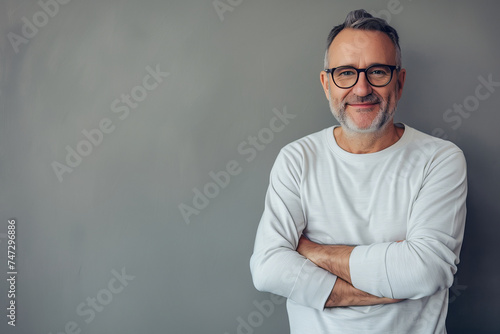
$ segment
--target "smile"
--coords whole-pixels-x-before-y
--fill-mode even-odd
[[[376,102],[378,103],[364,103],[352,104],[348,104],[348,106],[355,108],[367,109],[375,107],[375,106],[380,103]]]

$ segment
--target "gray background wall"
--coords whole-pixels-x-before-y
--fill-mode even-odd
[[[279,149],[289,142],[334,124],[319,82],[326,36],[333,25],[342,22],[349,10],[363,8],[379,13],[399,30],[403,52],[403,62],[408,71],[406,87],[396,119],[428,133],[444,136],[461,146],[468,160],[469,181],[468,220],[457,280],[451,291],[448,333],[499,333],[500,269],[498,259],[500,164],[499,151],[500,87],[481,88],[481,100],[475,95],[482,78],[500,82],[498,2],[494,1],[308,1],[220,0],[226,11],[219,16],[211,0],[199,1],[72,1],[49,9],[52,15],[43,14],[41,5],[33,0],[2,0],[0,4],[0,296],[2,333],[154,333],[237,333],[239,325],[254,333],[287,333],[288,323],[283,302],[253,288],[248,263],[264,199],[270,169]],[[7,221],[14,216],[17,221],[17,327],[7,326]],[[226,185],[207,189],[213,198],[199,199],[197,212],[184,219],[179,208],[193,206],[196,192],[212,182],[211,172],[225,170],[230,161],[239,167]],[[295,115],[281,131],[274,133],[251,154],[249,136],[270,135],[265,129],[276,113],[273,109]],[[52,165],[66,164],[67,147],[87,153],[75,167],[58,178]],[[89,148],[83,132],[98,128],[109,130]],[[132,94],[138,101],[135,110],[120,101],[122,94]],[[164,73],[157,85],[146,75],[157,67]],[[472,110],[460,114],[452,110],[455,104],[465,104]],[[123,269],[129,277],[122,284],[112,278]],[[92,298],[96,299],[96,311],[91,311]],[[38,23],[36,34],[28,25]],[[255,305],[268,305],[266,313]],[[142,88],[145,77],[150,90]]]

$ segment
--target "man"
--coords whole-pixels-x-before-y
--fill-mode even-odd
[[[448,305],[448,289],[453,282],[463,237],[466,211],[465,204],[467,190],[465,161],[462,151],[452,143],[427,135],[401,123],[394,124],[393,117],[405,83],[406,71],[401,66],[401,55],[397,32],[383,20],[372,16],[362,9],[349,13],[344,23],[333,28],[329,35],[324,68],[320,78],[332,112],[340,124],[300,139],[284,147],[278,156],[271,172],[270,182],[250,264],[254,283],[257,289],[288,297],[287,307],[292,334],[330,333],[446,333],[445,324]]]

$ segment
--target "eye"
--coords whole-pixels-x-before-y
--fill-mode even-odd
[[[389,75],[390,71],[391,70],[385,67],[373,67],[375,68],[371,68],[368,74],[370,75],[379,76],[385,76]]]
[[[356,72],[351,69],[341,69],[337,71],[336,75],[340,77],[347,77],[356,75]]]

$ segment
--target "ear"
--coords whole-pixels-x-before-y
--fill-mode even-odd
[[[326,97],[329,101],[329,82],[330,74],[324,71],[321,71],[320,74],[320,80]]]
[[[399,100],[401,98],[405,82],[406,75],[406,71],[404,68],[400,70],[397,77],[398,86],[397,99]]]

